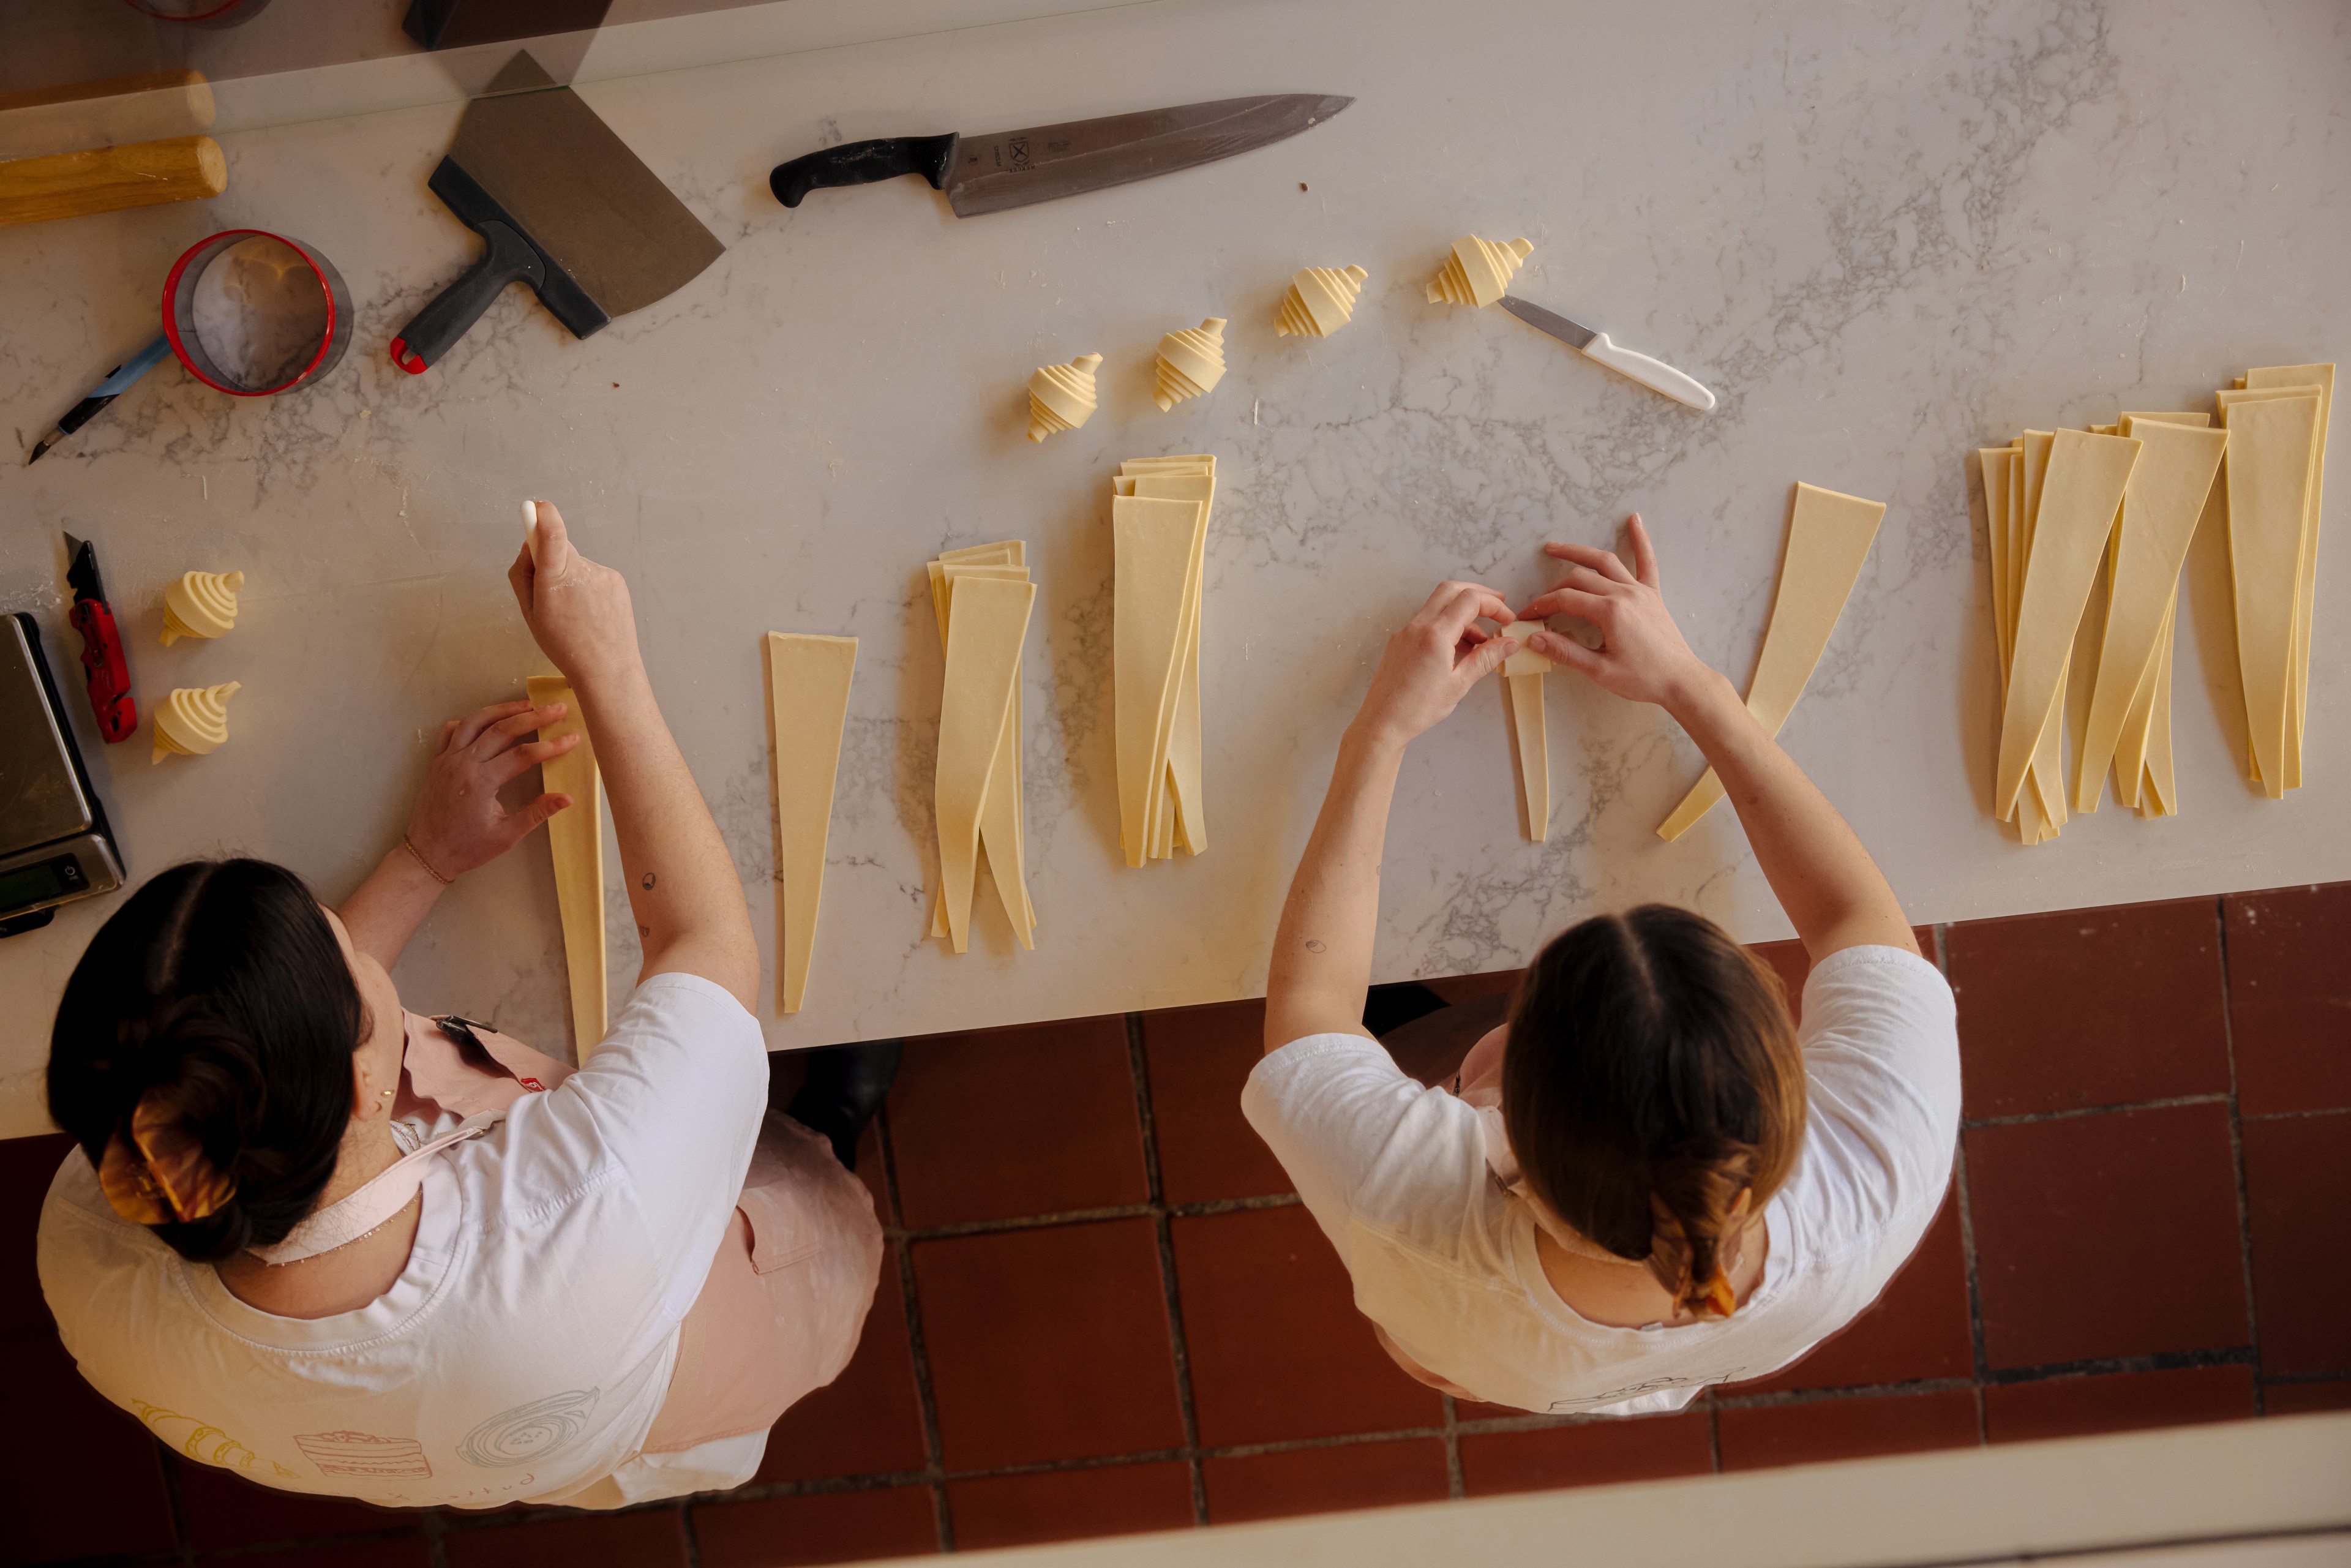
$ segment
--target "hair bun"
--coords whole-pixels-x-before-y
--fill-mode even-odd
[[[232,1179],[266,1089],[255,1046],[204,995],[195,995],[162,1002],[144,1016],[122,1019],[110,1067],[129,1079],[122,1084],[120,1133],[127,1136],[142,1103],[151,1116],[174,1123],[201,1147],[204,1158]]]

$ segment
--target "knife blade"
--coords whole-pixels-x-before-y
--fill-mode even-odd
[[[1347,96],[1293,93],[1231,99],[987,134],[877,139],[823,150],[778,165],[769,177],[770,189],[783,205],[795,208],[810,190],[870,183],[913,172],[945,193],[956,215],[968,217],[1090,192],[1211,162],[1287,139],[1338,113],[1354,100]]]
[[[1669,398],[1702,412],[1712,409],[1717,400],[1711,391],[1685,373],[1649,356],[1614,344],[1607,335],[1516,296],[1505,295],[1500,302],[1504,308],[1526,323],[1568,344],[1596,361]]]
[[[126,656],[112,612],[107,601],[92,543],[64,533],[69,560],[67,577],[77,599],[68,619],[84,642],[80,659],[85,670],[87,693],[104,739],[110,745],[129,738],[139,727],[135,702],[131,695]]]

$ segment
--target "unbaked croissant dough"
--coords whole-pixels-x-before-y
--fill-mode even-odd
[[[240,684],[233,681],[205,688],[175,688],[157,709],[153,720],[153,745],[151,762],[159,762],[167,755],[207,755],[227,739],[225,702],[240,689]]]
[[[1161,339],[1156,356],[1157,385],[1155,401],[1163,412],[1172,409],[1176,402],[1202,395],[1215,387],[1226,370],[1221,340],[1227,319],[1208,318],[1197,328],[1171,332]]]
[[[237,595],[246,580],[244,572],[237,570],[225,574],[191,570],[165,589],[165,612],[162,643],[168,647],[183,636],[216,638],[233,628],[237,615]]]
[[[1030,417],[1028,439],[1038,444],[1052,434],[1082,426],[1097,406],[1095,371],[1103,360],[1100,353],[1088,353],[1067,363],[1040,367],[1028,382]]]
[[[1533,250],[1533,243],[1523,237],[1499,245],[1472,235],[1456,240],[1447,261],[1428,285],[1426,298],[1430,303],[1467,304],[1483,308],[1500,298],[1512,277]]]
[[[1343,269],[1308,267],[1295,274],[1282,301],[1277,319],[1277,335],[1326,337],[1350,321],[1356,298],[1368,275],[1364,267],[1352,265]]]

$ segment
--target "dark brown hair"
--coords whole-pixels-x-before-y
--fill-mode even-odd
[[[1503,1112],[1512,1149],[1531,1188],[1569,1227],[1619,1257],[1645,1260],[1683,1309],[1715,1316],[1726,1311],[1720,1249],[1742,1190],[1757,1214],[1788,1176],[1802,1141],[1806,1103],[1801,1052],[1778,977],[1709,920],[1670,905],[1651,904],[1584,921],[1552,940],[1528,972],[1514,999],[1505,1059]]]
[[[132,1112],[150,1090],[161,1090],[215,1166],[235,1183],[235,1197],[204,1218],[151,1227],[184,1257],[206,1262],[282,1239],[312,1209],[334,1170],[351,1112],[353,1052],[366,1036],[366,1010],[340,946],[315,897],[294,873],[263,861],[235,859],[178,865],[152,878],[99,928],[68,980],[54,1022],[47,1080],[48,1112],[98,1165],[111,1136],[129,1134]]]

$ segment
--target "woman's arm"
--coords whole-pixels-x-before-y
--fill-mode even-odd
[[[1390,639],[1358,715],[1343,737],[1332,784],[1292,883],[1276,935],[1268,983],[1265,1047],[1268,1053],[1308,1034],[1361,1032],[1377,920],[1380,857],[1393,791],[1405,745],[1450,713],[1467,692],[1507,658],[1514,646],[1473,624],[1481,616],[1507,624],[1513,617],[1498,594],[1471,583],[1442,583],[1411,622]]]
[[[567,795],[543,793],[519,810],[508,811],[498,800],[498,791],[507,781],[578,745],[575,736],[527,744],[521,737],[562,716],[562,704],[538,710],[521,700],[493,706],[445,724],[413,807],[402,844],[393,847],[339,912],[354,946],[390,970],[444,888],[462,873],[494,859],[571,802]]]
[[[640,980],[665,971],[697,974],[725,988],[750,1009],[758,986],[759,962],[741,883],[710,813],[659,711],[640,654],[628,586],[619,573],[574,551],[557,508],[542,500],[528,538],[508,574],[522,612],[539,646],[571,683],[596,746],[599,768],[611,804],[627,890],[644,954]]]
[[[1727,679],[1692,654],[1663,601],[1655,551],[1638,516],[1626,523],[1631,569],[1614,553],[1580,545],[1549,544],[1546,553],[1575,564],[1562,585],[1526,606],[1523,618],[1565,613],[1597,625],[1605,640],[1598,651],[1546,630],[1529,637],[1530,649],[1583,674],[1614,695],[1663,706],[1695,740],[1728,792],[1771,886],[1815,962],[1844,947],[1872,943],[1917,951],[1911,927],[1893,892],[1842,816],[1751,716]]]

